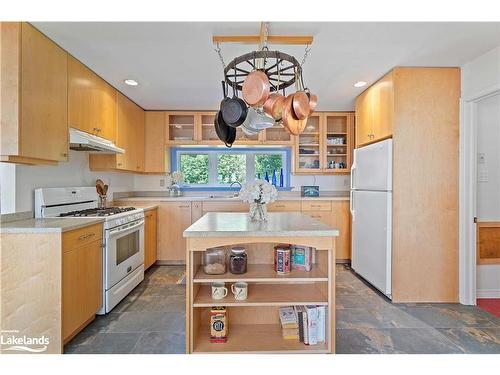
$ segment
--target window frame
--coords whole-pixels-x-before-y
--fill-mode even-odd
[[[182,190],[239,190],[239,185],[230,189],[230,184],[219,184],[217,181],[217,156],[221,154],[246,154],[246,181],[252,181],[255,177],[255,156],[259,154],[275,154],[282,155],[283,161],[284,186],[280,189],[289,190],[291,181],[291,148],[287,147],[274,147],[264,148],[266,147],[252,148],[234,147],[229,149],[216,147],[173,147],[171,150],[171,171],[174,172],[180,170],[180,156],[183,154],[208,154],[209,163],[208,180],[208,184],[191,184],[183,183]]]

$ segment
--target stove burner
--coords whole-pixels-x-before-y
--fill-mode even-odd
[[[76,217],[99,216],[109,216],[121,213],[131,211],[136,209],[133,207],[111,207],[107,208],[95,208],[75,211],[65,212],[67,213],[62,213],[58,216],[63,217],[71,216]]]

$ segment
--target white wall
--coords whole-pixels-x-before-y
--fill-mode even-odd
[[[95,186],[95,179],[100,178],[109,186],[108,197],[114,192],[131,191],[134,187],[134,175],[130,173],[115,173],[93,172],[89,171],[88,158],[88,152],[69,151],[69,162],[65,163],[61,163],[57,166],[35,166],[15,165],[15,176],[13,176],[13,167],[9,165],[4,167],[5,163],[1,163],[0,171],[1,181],[1,213],[7,213],[27,211],[32,211],[34,208],[34,189],[41,187]]]
[[[482,215],[489,220],[494,217],[499,220],[495,207],[499,199],[500,191],[495,194],[495,185],[499,175],[498,137],[500,124],[493,119],[495,103],[485,101],[478,107],[479,113],[479,118],[485,128],[484,131],[478,132],[478,153],[486,153],[487,181],[478,182],[478,189],[477,214]],[[498,47],[480,56],[474,60],[462,66],[462,99],[466,99],[500,88],[500,45]],[[500,265],[483,265],[477,266],[476,285],[477,298],[500,298]],[[478,177],[485,179],[484,165],[478,164]],[[495,141],[497,145],[496,153],[494,149]]]

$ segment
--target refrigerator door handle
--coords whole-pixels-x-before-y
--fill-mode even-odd
[[[355,189],[355,175],[356,167],[353,165],[351,168],[351,189]]]
[[[353,222],[354,220],[355,211],[354,206],[354,192],[352,189],[350,192],[350,210],[352,218]]]

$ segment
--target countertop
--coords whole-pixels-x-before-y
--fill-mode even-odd
[[[248,213],[229,213],[212,212],[207,213],[185,230],[183,234],[184,237],[290,237],[294,236],[309,237],[309,236],[322,237],[339,236],[339,230],[330,227],[316,220],[305,214],[288,212],[284,213],[268,213],[269,217],[267,222],[255,222],[251,221]]]
[[[219,192],[211,194],[203,195],[186,194],[179,197],[159,196],[140,196],[117,198],[113,199],[116,201],[122,202],[131,201],[129,202],[138,201],[152,201],[150,202],[159,201],[241,201],[240,197],[231,197],[232,192]],[[321,192],[319,197],[301,197],[299,192],[282,192],[278,193],[278,200],[286,201],[295,200],[349,200],[349,192],[330,192]]]
[[[84,227],[95,224],[104,222],[104,218],[69,218],[42,218],[38,219],[32,218],[28,219],[5,222],[0,223],[0,233],[39,233],[60,232],[64,232]]]

